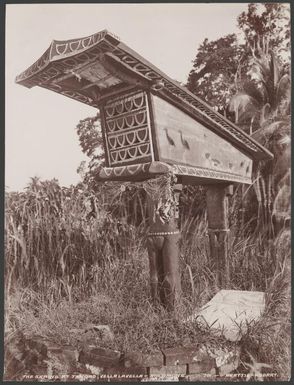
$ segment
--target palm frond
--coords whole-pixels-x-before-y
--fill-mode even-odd
[[[243,86],[243,88],[244,92],[253,98],[256,102],[256,104],[261,105],[264,103],[264,92],[263,88],[259,87],[258,83],[253,81],[246,81]]]
[[[273,77],[274,88],[276,89],[278,84],[281,77],[279,66],[277,61],[276,57],[272,51],[270,54],[270,72],[272,73]]]
[[[228,106],[229,111],[235,113],[235,120],[237,124],[240,120],[244,120],[246,114],[246,117],[251,118],[255,117],[258,112],[258,106],[256,100],[245,92],[239,92],[231,98],[231,99]]]
[[[261,128],[257,130],[252,134],[252,138],[256,140],[260,143],[262,144],[266,138],[270,136],[280,127],[281,123],[280,121],[276,121],[270,124],[264,124]]]
[[[266,121],[269,117],[270,116],[271,108],[270,104],[268,103],[266,103],[263,107],[262,105],[260,116],[260,125],[262,126]]]
[[[288,74],[284,74],[284,75],[280,77],[277,83],[276,88],[277,99],[281,101],[284,98],[286,98],[291,95],[290,94],[291,84],[291,80],[289,75]],[[290,101],[290,97],[288,98]]]

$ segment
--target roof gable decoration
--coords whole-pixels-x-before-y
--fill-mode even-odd
[[[16,77],[16,82],[30,88],[34,86],[41,86],[95,107],[99,107],[102,101],[106,91],[114,90],[119,91],[119,87],[134,86],[146,88],[173,103],[177,103],[178,107],[201,121],[211,129],[235,144],[256,159],[269,159],[273,157],[271,153],[230,121],[217,112],[187,89],[169,77],[141,56],[124,44],[114,35],[106,30],[104,30],[93,35],[83,38],[60,41],[54,40],[45,52],[32,66]]]

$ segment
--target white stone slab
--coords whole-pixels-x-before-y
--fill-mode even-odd
[[[196,320],[202,323],[224,335],[227,340],[234,341],[239,341],[244,333],[245,334],[247,330],[248,324],[258,320],[262,314],[265,308],[265,293],[257,291],[222,290],[221,290],[205,305],[201,309],[198,313],[189,318],[192,320]]]

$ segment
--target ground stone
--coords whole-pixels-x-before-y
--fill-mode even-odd
[[[132,351],[134,352],[125,352],[123,355],[123,360],[124,366],[125,368],[141,366],[148,366],[144,361],[144,355],[140,352]]]
[[[110,342],[114,340],[114,335],[109,326],[107,325],[89,325],[85,330],[86,333],[94,333],[99,336],[99,339],[104,342]]]
[[[221,290],[205,305],[201,309],[200,311],[188,319],[187,321],[192,321],[196,320],[214,330],[218,334],[223,335],[228,341],[239,341],[246,332],[248,324],[258,320],[261,316],[265,308],[265,293],[256,291],[223,290]]]
[[[115,350],[105,349],[105,348],[89,346],[90,347],[85,348],[80,351],[78,362],[82,363],[87,364],[100,368],[116,366],[119,366],[121,361],[121,353]]]

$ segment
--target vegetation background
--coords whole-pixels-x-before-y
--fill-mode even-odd
[[[87,325],[109,325],[116,338],[106,345],[121,350],[140,350],[145,352],[160,348],[199,342],[214,338],[209,331],[192,324],[185,324],[162,309],[155,309],[149,301],[149,277],[148,258],[145,246],[147,222],[144,190],[132,188],[120,189],[116,183],[100,184],[94,179],[104,160],[99,119],[98,115],[81,121],[77,124],[77,132],[82,150],[89,156],[89,162],[81,164],[78,171],[82,177],[82,183],[68,188],[61,187],[57,180],[45,181],[33,177],[24,192],[8,192],[5,197],[5,344],[8,349],[17,332],[27,336],[40,335],[60,343],[80,346],[86,342],[80,331]],[[229,262],[231,274],[230,289],[259,290],[266,292],[266,312],[259,321],[251,325],[241,341],[242,350],[240,371],[247,372],[252,360],[267,364],[280,380],[289,380],[291,363],[290,254],[290,18],[288,4],[276,3],[252,4],[238,18],[239,35],[227,35],[215,41],[204,40],[198,50],[186,85],[189,89],[272,151],[274,155],[273,161],[259,164],[254,171],[253,187],[236,186],[230,201],[230,239]],[[180,201],[182,235],[180,260],[183,295],[182,317],[188,316],[209,300],[219,289],[215,281],[215,266],[209,255],[204,187],[184,186]]]

